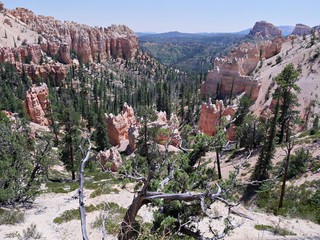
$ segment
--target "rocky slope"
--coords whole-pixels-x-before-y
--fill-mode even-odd
[[[126,26],[122,26],[113,25],[107,28],[90,27],[72,22],[62,22],[51,17],[39,16],[35,15],[32,11],[22,8],[18,8],[14,10],[8,10],[3,7],[0,11],[0,21],[3,22],[3,26],[0,30],[0,62],[15,64],[20,71],[23,67],[27,74],[34,80],[50,76],[54,76],[55,80],[59,82],[65,78],[69,68],[69,65],[73,63],[72,59],[77,58],[84,63],[89,63],[95,61],[99,62],[105,60],[109,60],[113,58],[118,58],[128,60],[134,57],[138,48],[138,43],[136,34]]]
[[[286,65],[292,63],[296,69],[300,72],[300,75],[297,84],[301,88],[301,92],[298,95],[300,105],[298,108],[301,117],[305,120],[310,120],[309,110],[311,107],[312,112],[319,112],[319,107],[317,104],[313,105],[314,102],[318,101],[320,90],[319,91],[320,83],[320,42],[315,40],[313,45],[312,35],[307,35],[305,39],[301,36],[292,36],[285,41],[278,55],[263,61],[262,66],[253,76],[255,78],[260,79],[261,84],[261,88],[256,101],[252,108],[255,114],[260,115],[271,105],[272,95],[275,88],[274,84],[272,84],[272,79],[281,72]],[[281,56],[281,62],[277,64],[276,59]],[[316,36],[319,37],[319,32],[315,32]]]

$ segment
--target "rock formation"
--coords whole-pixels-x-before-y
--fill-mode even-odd
[[[219,122],[220,122],[222,117],[225,117],[229,122],[235,114],[237,110],[233,107],[225,107],[223,103],[223,101],[219,101],[217,100],[215,104],[212,104],[211,100],[210,98],[208,103],[203,103],[201,107],[200,119],[199,124],[199,130],[204,133],[210,136],[214,136],[216,134],[217,130],[217,126],[219,126]],[[227,129],[227,139],[233,141],[235,138],[235,128],[232,126]]]
[[[49,94],[47,85],[44,83],[40,86],[32,86],[26,93],[26,97],[25,104],[27,112],[32,122],[45,126],[48,126],[49,124],[48,118],[46,117],[48,102],[48,98],[47,100],[48,94]]]
[[[122,112],[116,116],[112,114],[106,115],[106,122],[108,134],[109,141],[111,145],[120,147],[121,143],[128,140],[127,152],[132,153],[136,149],[137,145],[137,139],[139,135],[139,130],[141,126],[135,117],[134,113],[133,108],[129,106],[125,103],[123,107]],[[168,122],[166,115],[166,112],[159,111],[161,112],[156,112],[157,118],[154,122],[148,123],[147,128],[157,128],[157,133],[153,140],[159,144],[166,145],[171,139],[170,145],[177,147],[181,144],[181,138],[178,130],[178,121],[176,116],[173,114]]]
[[[123,107],[122,112],[118,115],[116,116],[112,114],[106,115],[106,123],[108,131],[108,136],[110,144],[114,146],[120,145],[121,141],[126,140],[128,140],[128,131],[131,125],[136,125],[136,119],[135,117],[133,108],[129,106],[128,106],[126,102]]]
[[[175,114],[172,114],[169,121],[168,122],[166,112],[160,111],[161,112],[156,112],[157,116],[157,120],[148,124],[148,127],[154,127],[158,129],[157,133],[153,140],[157,143],[161,145],[166,145],[168,144],[178,148],[181,142],[181,138],[180,134],[178,130],[179,125]]]
[[[132,59],[136,54],[138,47],[138,42],[136,34],[126,26],[120,25],[121,26],[113,25],[107,28],[89,27],[89,26],[72,22],[62,22],[51,17],[37,16],[31,11],[24,8],[17,8],[14,10],[6,10],[2,4],[0,7],[0,11],[5,11],[6,17],[4,21],[5,28],[20,28],[22,35],[27,31],[31,32],[29,37],[20,39],[20,35],[13,37],[15,47],[4,45],[0,49],[0,62],[5,62],[20,66],[23,64],[27,74],[34,80],[41,78],[43,79],[50,75],[55,77],[56,82],[60,82],[65,78],[73,58],[77,57],[84,63],[97,62],[113,58]],[[35,39],[30,40],[31,35]]]
[[[306,25],[302,24],[296,24],[296,25],[292,33],[292,35],[296,35],[301,36],[311,34],[311,32],[312,28]]]
[[[98,161],[101,165],[102,172],[108,169],[109,169],[114,172],[117,172],[121,166],[122,164],[122,159],[120,154],[117,148],[113,147],[105,151],[100,151],[96,157],[96,161]],[[108,164],[106,163],[110,163],[110,165]]]
[[[282,31],[278,28],[276,27],[272,24],[265,21],[259,21],[261,22],[256,22],[253,28],[250,32],[248,36],[252,37],[263,38],[263,39],[268,38],[280,37],[282,33]]]
[[[206,97],[212,97],[218,95],[219,97],[226,98],[243,93],[251,96],[254,101],[257,97],[260,89],[259,81],[250,76],[261,60],[267,59],[277,54],[281,50],[282,42],[281,38],[277,38],[272,41],[270,40],[259,41],[258,43],[249,43],[243,42],[233,51],[226,56],[221,58],[216,58],[214,62],[214,69],[208,72],[206,81],[201,84],[201,94]]]
[[[62,22],[51,17],[39,16],[36,15],[31,11],[24,8],[17,8],[14,10],[7,11],[12,15],[27,25],[27,27],[36,32],[41,34],[45,41],[39,41],[41,48],[48,56],[57,57],[60,62],[67,64],[71,62],[70,52],[75,54],[85,63],[86,63],[114,58],[132,59],[137,51],[138,45],[137,35],[129,28],[123,25],[113,25],[107,28],[97,27],[90,27],[86,25],[66,21]]]

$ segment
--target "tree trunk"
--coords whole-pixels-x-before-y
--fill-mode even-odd
[[[285,187],[287,178],[288,167],[289,167],[290,156],[292,148],[291,145],[289,148],[288,146],[288,151],[287,153],[285,166],[283,178],[282,183],[280,198],[279,203],[278,209],[282,208],[283,207],[283,203],[285,191]]]
[[[119,239],[123,240],[127,240],[131,239],[131,235],[137,232],[136,231],[134,228],[135,219],[141,207],[146,203],[145,199],[146,193],[144,192],[139,192],[139,193],[134,199],[132,203],[126,213],[123,221],[121,224],[121,232],[119,236]]]
[[[72,180],[75,180],[75,176],[74,161],[74,151],[73,146],[73,142],[71,139],[70,150],[70,154],[71,168],[72,176]]]
[[[126,213],[123,221],[121,224],[121,231],[118,237],[121,240],[127,240],[131,239],[131,235],[137,232],[134,228],[133,224],[135,223],[135,219],[141,207],[147,202],[145,199],[150,182],[153,177],[153,171],[149,169],[148,178],[144,180],[144,183],[142,188],[129,207]]]
[[[216,148],[216,157],[218,172],[218,178],[221,179],[222,179],[221,170],[220,161],[219,150],[220,149]]]
[[[79,183],[80,185],[78,193],[79,193],[79,205],[81,224],[81,228],[83,240],[87,240],[89,239],[87,234],[86,225],[86,216],[84,202],[84,193],[83,195],[84,189],[84,172],[85,164],[88,160],[90,155],[91,145],[90,141],[89,143],[89,147],[86,154],[85,158],[81,160],[81,166],[80,170]]]

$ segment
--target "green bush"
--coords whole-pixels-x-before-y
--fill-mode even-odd
[[[109,204],[108,202],[107,208],[109,208],[109,211],[107,219],[105,222],[106,232],[107,230],[108,234],[116,234],[118,233],[120,229],[120,225],[124,217],[127,210],[127,209],[124,208],[120,206],[117,203],[111,202]],[[101,216],[97,218],[93,224],[93,227],[96,228],[100,228],[102,225],[102,220]]]
[[[275,235],[287,236],[288,235],[296,235],[296,234],[289,230],[284,228],[282,228],[278,225],[274,227],[269,225],[258,224],[254,226],[255,229],[263,231],[269,231],[273,233]]]
[[[307,169],[307,164],[312,161],[312,156],[307,149],[307,152],[305,149],[301,148],[294,153],[296,154],[291,155],[289,165],[287,178],[290,179],[291,179],[299,175],[300,174],[305,173]]]
[[[9,210],[0,208],[0,225],[7,225],[5,224],[13,225],[17,223],[20,223],[24,221],[25,213],[18,210],[11,209]]]
[[[63,212],[60,216],[55,218],[53,221],[53,222],[57,224],[61,224],[65,222],[68,222],[74,220],[79,220],[80,218],[80,213],[79,209],[70,209],[72,210],[67,210]],[[90,213],[91,212],[100,210],[104,209],[104,205],[102,202],[101,204],[95,205],[90,204],[89,206],[85,206],[85,209],[86,213]]]
[[[269,184],[264,184],[257,193],[257,206],[264,209],[268,212],[272,212],[276,214],[300,218],[303,219],[307,219],[320,224],[320,210],[319,206],[320,202],[320,189],[319,191],[320,183],[318,182],[312,183],[304,184],[298,187],[296,186],[288,186],[286,190],[283,207],[278,210],[279,199],[280,193],[280,185],[272,186]],[[319,190],[313,191],[312,189],[314,188]]]

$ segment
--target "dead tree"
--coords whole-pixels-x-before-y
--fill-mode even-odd
[[[81,224],[81,228],[83,240],[89,240],[87,233],[86,224],[86,215],[84,203],[84,170],[86,162],[89,160],[91,148],[91,143],[89,139],[88,138],[89,144],[89,146],[84,157],[81,161],[81,165],[79,179],[79,183],[80,185],[78,193],[79,195],[79,205]]]
[[[201,207],[201,210],[205,216],[209,217],[209,219],[214,219],[207,211],[208,205],[207,207],[208,202],[212,203],[216,201],[219,201],[226,205],[229,209],[229,214],[235,214],[241,216],[241,217],[246,215],[238,212],[240,211],[231,209],[238,204],[231,204],[221,196],[223,192],[218,183],[216,183],[217,191],[215,192],[211,189],[209,183],[205,191],[199,192],[190,192],[172,193],[168,193],[162,192],[163,187],[170,181],[161,181],[161,188],[154,192],[148,190],[150,186],[151,182],[155,177],[155,173],[159,170],[159,166],[153,165],[150,166],[146,178],[138,174],[134,175],[128,174],[121,175],[121,177],[124,177],[141,182],[143,184],[140,190],[134,198],[125,215],[122,223],[121,224],[121,230],[118,237],[122,240],[126,240],[133,239],[133,236],[137,234],[138,230],[135,227],[136,218],[138,213],[142,206],[152,202],[159,199],[164,200],[167,202],[178,200],[178,201],[198,203]],[[186,225],[186,223],[181,223],[178,231],[190,236],[200,239],[204,239],[199,232],[195,232],[189,229]],[[169,178],[164,178],[172,180],[170,176],[175,174],[172,172],[168,172]],[[159,165],[163,166],[163,163],[168,159],[163,159]],[[217,236],[213,239],[221,239],[221,235]],[[236,225],[232,226],[236,228]]]

